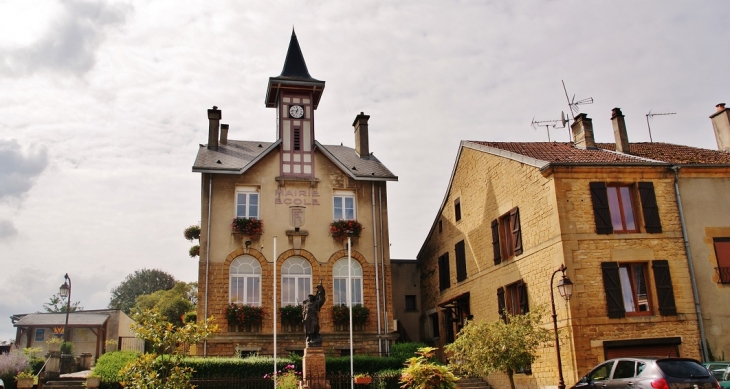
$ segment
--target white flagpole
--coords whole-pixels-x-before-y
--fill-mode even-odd
[[[353,292],[351,283],[352,281],[352,269],[351,246],[351,237],[348,236],[347,240],[348,262],[348,278],[346,290],[347,296],[347,300],[349,308],[349,320],[350,354],[351,382],[351,389],[354,389],[354,372],[353,349],[353,315],[352,292]]]
[[[277,239],[275,235],[273,238],[273,263],[274,267],[273,276],[274,280],[273,285],[273,303],[272,307],[273,321],[273,340],[274,346],[273,350],[274,368],[274,377],[276,377],[277,369],[277,316],[276,312],[277,304]],[[274,378],[274,388],[278,387],[277,386],[277,382]]]

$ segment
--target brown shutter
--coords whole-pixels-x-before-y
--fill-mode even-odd
[[[501,263],[501,258],[499,238],[499,223],[497,219],[496,219],[491,222],[492,234],[492,241],[494,257],[494,264],[497,265]]]
[[[498,305],[498,313],[502,320],[506,320],[505,307],[506,309],[505,298],[504,293],[505,293],[504,289],[505,288],[501,287],[497,289]]]
[[[652,182],[639,182],[638,185],[643,211],[645,228],[647,233],[661,233],[662,229],[653,184]]]
[[[656,286],[657,293],[659,304],[660,315],[665,316],[673,316],[677,314],[669,266],[667,260],[654,260],[652,264]]]
[[[525,283],[523,283],[519,286],[520,304],[520,308],[521,314],[525,314],[529,312],[529,306],[528,299],[527,288]]]
[[[603,279],[608,315],[609,318],[621,318],[625,317],[625,312],[619,274],[619,267],[617,262],[602,262],[601,264]]]
[[[464,281],[467,277],[466,259],[465,250],[465,242],[462,240],[455,245],[456,267],[457,277],[457,281]]]
[[[523,249],[521,233],[521,225],[519,212],[519,208],[515,206],[510,212],[510,224],[512,232],[512,242],[514,246],[514,256],[519,255],[523,253]]]
[[[591,198],[594,211],[594,216],[596,227],[596,233],[601,234],[613,234],[613,227],[609,207],[606,185],[604,182],[590,182],[590,188]]]

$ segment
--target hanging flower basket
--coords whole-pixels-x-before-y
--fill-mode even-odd
[[[338,221],[333,221],[330,225],[330,234],[335,240],[340,241],[346,240],[348,237],[357,238],[359,237],[363,229],[362,224],[355,220],[340,220]]]
[[[251,236],[260,236],[263,232],[264,225],[262,220],[253,218],[234,218],[232,224],[232,232],[246,235]]]

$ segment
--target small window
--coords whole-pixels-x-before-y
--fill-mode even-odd
[[[444,290],[450,287],[450,278],[449,257],[447,252],[438,258],[439,282],[439,286],[440,290]]]
[[[259,194],[257,190],[253,188],[236,188],[236,217],[241,218],[250,218],[259,219]]]
[[[35,334],[35,341],[38,342],[43,342],[45,339],[45,329],[36,329]]]
[[[465,244],[463,240],[455,245],[456,266],[457,278],[458,282],[465,280],[467,277],[466,259],[465,248]]]
[[[526,314],[529,310],[527,291],[526,284],[520,281],[506,286],[505,301],[507,312],[513,315],[517,315]]]
[[[405,311],[417,311],[417,302],[416,295],[406,295],[405,298]]]
[[[624,308],[627,315],[635,315],[650,314],[651,312],[647,290],[646,275],[646,264],[641,263],[639,264],[623,264],[619,265],[619,272]]]
[[[644,228],[646,233],[661,233],[662,229],[653,182],[639,182],[635,184],[607,184],[603,182],[591,182],[589,186],[596,227],[596,233],[601,234],[624,233],[632,233],[639,232],[640,228],[637,210],[640,201],[640,206],[643,216]]]
[[[523,253],[520,215],[518,206],[511,210],[492,222],[492,239],[494,255],[494,261],[495,265],[500,263],[515,256]]]
[[[460,198],[457,198],[454,202],[455,219],[457,222],[461,220],[461,213]]]
[[[438,232],[441,233],[442,233],[442,220],[439,220],[438,225]]]
[[[438,313],[434,313],[430,315],[431,326],[432,328],[433,337],[436,338],[440,336],[439,321]]]
[[[633,191],[632,187],[627,185],[608,185],[607,188],[608,201],[612,224],[614,233],[638,232],[634,208]]]
[[[720,282],[724,284],[726,283],[730,283],[730,238],[714,238],[713,240],[715,252],[717,260],[717,268],[719,276]]]
[[[350,192],[351,193],[335,193],[333,200],[334,207],[333,212],[334,210],[333,220],[356,220],[355,205],[355,199],[354,194]]]

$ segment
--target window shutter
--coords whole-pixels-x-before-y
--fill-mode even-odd
[[[510,225],[512,228],[512,240],[514,247],[514,252],[515,256],[523,253],[523,248],[521,234],[521,228],[519,210],[517,206],[510,211]]]
[[[505,288],[501,287],[497,289],[498,305],[498,313],[500,317],[501,317],[503,321],[506,320],[505,307],[506,309],[505,298],[504,293],[505,293],[504,289]]]
[[[465,242],[462,240],[455,245],[456,266],[457,276],[457,281],[464,281],[467,277],[466,261],[465,248]]]
[[[606,301],[609,318],[621,318],[625,317],[625,312],[619,274],[619,267],[617,262],[602,262],[601,264]]]
[[[497,265],[501,263],[500,245],[499,240],[499,223],[497,219],[496,219],[491,222],[492,234],[492,241],[494,257],[494,264]]]
[[[660,315],[665,316],[675,316],[677,313],[673,291],[673,286],[671,280],[669,265],[667,260],[654,260],[652,264],[656,286],[657,293],[659,304]]]
[[[594,217],[596,226],[596,233],[601,234],[613,234],[613,227],[609,207],[606,184],[603,182],[590,182],[590,190],[594,213]]]
[[[643,211],[645,228],[647,233],[661,233],[662,229],[653,184],[652,182],[639,182],[638,185]]]
[[[529,311],[529,307],[527,289],[525,282],[520,285],[519,293],[520,297],[520,308],[521,314],[527,314]]]

